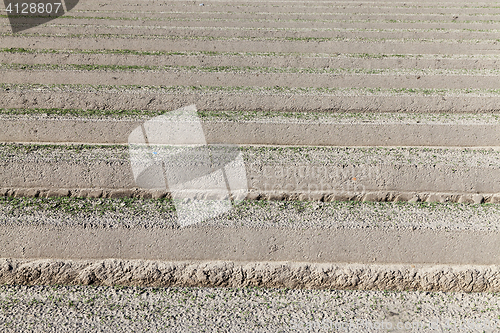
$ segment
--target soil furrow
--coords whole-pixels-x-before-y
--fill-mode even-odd
[[[224,116],[220,119],[212,116],[203,117],[202,126],[207,142],[211,144],[308,146],[408,146],[491,147],[500,146],[500,126],[496,124],[499,116],[484,115],[458,117],[426,116],[403,117],[399,114],[333,114],[326,115],[315,113],[304,114],[276,113],[273,118],[256,116],[252,111],[238,117]],[[119,110],[114,112],[99,110],[69,110],[60,109],[40,110],[27,110],[8,109],[1,110],[0,123],[3,130],[0,134],[0,142],[28,142],[96,144],[127,144],[129,136],[132,130],[151,117],[162,115],[169,111]],[[226,133],[236,133],[229,138]]]
[[[406,33],[410,32],[417,33],[434,33],[438,36],[443,33],[449,33],[476,34],[480,36],[497,33],[499,30],[490,24],[484,25],[464,26],[456,24],[419,24],[422,26],[415,26],[407,24],[397,23],[388,23],[368,22],[364,23],[352,22],[343,22],[340,24],[336,24],[325,22],[293,22],[280,20],[279,22],[259,22],[259,27],[255,27],[255,22],[240,20],[176,20],[164,21],[124,19],[115,20],[106,18],[100,18],[80,19],[63,16],[53,23],[47,23],[42,26],[47,27],[82,27],[93,26],[100,27],[104,26],[117,27],[135,27],[153,30],[158,29],[185,30],[210,29],[214,30],[221,29],[240,29],[243,31],[267,30],[277,32],[313,32],[317,33],[336,32],[369,32],[392,33]],[[22,25],[29,22],[34,23],[41,22],[40,19],[32,19],[15,20],[14,25]],[[10,22],[4,21],[3,26],[10,26]]]
[[[3,254],[5,258],[32,259],[56,258],[78,260],[131,259],[177,261],[199,261],[218,260],[256,262],[314,262],[316,266],[325,263],[336,263],[405,264],[410,263],[419,265],[432,264],[438,266],[451,263],[458,265],[497,265],[499,252],[498,232],[469,230],[451,231],[421,229],[383,230],[372,228],[351,228],[323,229],[308,226],[302,230],[297,228],[202,225],[187,228],[123,227],[86,228],[79,226],[39,226],[18,225],[14,226],[0,226],[0,231],[3,236]],[[160,281],[173,275],[171,268],[162,273],[155,267],[155,276],[150,281]],[[273,280],[264,273],[253,279],[260,281]],[[2,277],[12,273],[2,265]],[[325,274],[324,280],[337,281]],[[217,276],[232,276],[233,274],[213,274]],[[399,273],[398,282],[404,275]],[[260,218],[266,219],[263,211]],[[227,217],[223,216],[220,220],[224,221]],[[377,280],[373,277],[367,281]],[[289,281],[288,277],[282,281]]]
[[[201,324],[215,329],[237,331],[253,331],[257,325],[261,332],[275,332],[287,328],[294,331],[345,328],[354,326],[361,330],[373,327],[368,319],[366,325],[358,323],[360,314],[376,323],[393,323],[387,319],[388,308],[397,312],[397,320],[403,318],[408,327],[458,327],[453,332],[463,331],[462,327],[498,329],[495,310],[498,306],[497,294],[500,289],[496,282],[500,272],[493,265],[377,264],[327,264],[303,262],[164,261],[107,259],[103,260],[19,259],[1,259],[2,301],[6,309],[2,314],[9,327],[19,331],[33,330],[48,331],[54,327],[53,321],[64,327],[77,326],[87,331],[116,332],[117,327],[130,331],[161,330],[171,326],[186,331]],[[460,321],[451,321],[448,312],[442,309],[451,307]],[[181,303],[197,312],[193,315],[178,304]],[[28,319],[22,315],[27,308],[30,314]],[[221,315],[231,317],[230,321],[221,320]]]
[[[374,7],[373,3],[331,2],[327,4],[322,4],[319,2],[313,2],[301,4],[297,3],[279,3],[273,4],[268,2],[264,3],[234,2],[213,2],[200,7],[199,3],[187,2],[170,2],[159,4],[156,3],[123,1],[119,6],[114,3],[106,3],[90,1],[79,4],[76,11],[95,11],[96,6],[99,6],[101,11],[137,11],[137,7],[143,8],[150,11],[182,11],[199,12],[223,11],[230,12],[241,11],[277,13],[277,12],[296,13],[335,13],[356,14],[360,13],[379,14],[407,14],[411,15],[418,11],[424,14],[434,14],[438,15],[449,14],[455,14],[459,11],[461,15],[489,15],[498,10],[496,4],[477,6],[475,2],[465,6],[462,5],[448,4],[444,6],[431,6],[418,2],[413,3],[409,2],[402,4],[377,3]]]
[[[44,63],[38,64],[12,63],[8,64],[0,63],[0,70],[9,71],[23,71],[28,72],[47,71],[110,72],[121,72],[125,73],[129,72],[138,73],[166,72],[203,73],[274,74],[314,74],[319,76],[324,75],[353,76],[361,75],[380,76],[411,76],[415,75],[420,76],[436,77],[443,76],[464,76],[485,77],[496,76],[500,74],[500,69],[446,69],[414,68],[366,68],[360,67],[348,68],[336,67],[332,68],[300,67],[294,67],[290,66],[282,67],[266,67],[248,66],[229,66],[225,65],[219,66],[187,66],[173,65],[157,66],[149,65],[139,66],[129,65],[105,64],[101,65],[95,64],[77,64],[73,63],[65,64],[48,64]],[[480,86],[474,89],[482,89]]]
[[[126,25],[138,24],[156,26],[159,24],[166,26],[183,27],[201,27],[205,26],[224,27],[234,27],[253,28],[258,24],[261,28],[304,29],[333,29],[331,28],[346,29],[385,30],[390,31],[394,29],[405,30],[419,29],[423,31],[431,30],[462,30],[465,32],[488,32],[492,30],[498,30],[500,23],[495,21],[481,22],[461,22],[461,24],[451,22],[411,21],[412,22],[365,20],[339,20],[335,21],[329,20],[316,20],[316,21],[304,20],[239,19],[225,18],[221,19],[207,18],[171,18],[167,19],[157,18],[138,18],[135,16],[128,18],[121,17],[117,18],[101,17],[73,17],[70,15],[58,19],[57,23],[70,25],[74,23],[79,24],[94,24],[101,25],[105,22],[110,22],[110,25],[119,25],[121,22]],[[14,19],[13,23],[18,24],[22,24],[28,21],[44,23],[38,19],[28,19],[24,18],[19,20]],[[11,24],[4,19],[5,25]]]
[[[77,10],[72,11],[77,13],[84,12],[119,12],[123,13],[130,12],[190,12],[194,13],[203,12],[205,13],[216,12],[236,13],[234,12],[249,13],[277,14],[296,15],[304,14],[311,15],[350,15],[354,16],[361,15],[382,16],[386,15],[409,16],[417,16],[421,14],[429,16],[453,17],[457,15],[470,18],[486,16],[494,16],[500,14],[500,9],[494,6],[487,8],[457,7],[449,6],[437,8],[421,6],[373,6],[365,5],[359,6],[336,4],[324,6],[312,4],[308,6],[295,6],[285,5],[269,6],[265,4],[261,6],[237,5],[220,5],[216,3],[200,7],[199,4],[194,4],[179,5],[168,3],[160,5],[150,4],[141,4],[138,11],[137,3],[131,4],[116,5],[111,3],[102,5],[100,10],[95,10],[96,4],[89,2],[80,4]]]
[[[163,39],[159,40],[139,38],[122,38],[110,36],[80,37],[31,36],[6,35],[1,37],[2,41],[2,47],[8,48],[13,47],[17,48],[66,49],[98,50],[103,49],[103,41],[106,41],[105,49],[124,49],[144,51],[165,51],[174,52],[203,51],[232,52],[251,52],[328,53],[409,54],[500,54],[500,50],[494,42],[477,44],[469,43],[438,43],[434,41],[423,42],[413,41],[403,42],[399,41],[371,42],[366,41],[358,43],[354,41],[287,41],[272,40],[262,41],[238,40],[220,40],[216,41],[210,40],[173,40]]]
[[[388,75],[310,74],[302,73],[298,74],[236,73],[217,72],[213,73],[193,72],[179,70],[160,72],[134,72],[112,71],[108,72],[98,71],[30,71],[0,70],[1,83],[22,84],[26,83],[35,84],[91,84],[98,82],[103,85],[146,85],[215,86],[239,87],[243,86],[260,87],[273,87],[278,86],[306,88],[310,87],[319,88],[375,88],[426,89],[500,89],[500,81],[498,75],[486,76],[462,75],[426,75],[422,74]]]
[[[346,192],[359,194],[397,192],[413,193],[425,195],[429,193],[450,193],[458,196],[467,195],[500,193],[500,183],[490,181],[500,176],[500,152],[486,149],[388,148],[373,147],[368,148],[308,147],[240,147],[239,151],[243,154],[248,190],[260,194],[277,193],[311,195],[317,194],[322,196]],[[9,145],[1,144],[0,181],[4,188],[93,189],[104,189],[133,191],[138,187],[132,169],[150,161],[131,160],[127,146],[112,147],[75,147],[32,145]],[[194,153],[177,162],[176,167],[185,170],[196,170],[201,167],[210,168]],[[193,194],[206,196],[217,192],[217,187],[193,188]],[[172,148],[154,146],[159,156],[172,153]],[[169,190],[165,186],[153,184],[145,189]]]
[[[245,41],[262,42],[271,41],[276,43],[285,42],[325,43],[336,43],[349,42],[355,45],[362,43],[377,44],[383,43],[388,44],[402,44],[400,43],[413,44],[417,43],[426,44],[432,44],[449,45],[460,44],[484,46],[485,45],[496,45],[498,40],[488,39],[445,39],[397,38],[369,38],[356,36],[354,37],[343,36],[323,37],[255,37],[249,36],[237,37],[201,36],[194,35],[192,36],[167,36],[156,34],[144,35],[122,34],[113,34],[109,33],[101,34],[88,34],[80,33],[76,34],[68,33],[53,34],[31,33],[14,34],[10,33],[1,33],[0,36],[5,37],[15,37],[38,38],[49,37],[75,39],[96,38],[119,39],[130,39],[143,40],[154,39],[164,41],[201,41],[199,42],[209,41],[213,43],[218,42],[232,41],[236,43]]]
[[[350,38],[385,39],[416,39],[431,40],[435,39],[442,40],[470,40],[485,41],[496,40],[499,34],[495,30],[479,32],[448,30],[422,30],[418,29],[398,30],[389,30],[382,31],[375,29],[329,29],[325,31],[304,31],[296,29],[277,29],[229,27],[184,27],[152,26],[147,27],[141,26],[107,25],[99,21],[99,25],[93,24],[73,24],[67,25],[61,24],[45,25],[30,29],[29,33],[50,34],[116,34],[138,36],[160,36],[228,38]],[[0,27],[0,33],[11,33],[10,25]],[[29,26],[28,22],[15,26]]]
[[[186,52],[177,55],[168,53],[153,55],[146,52],[142,54],[127,54],[129,50],[117,50],[113,53],[109,54],[104,51],[88,52],[84,50],[35,50],[10,50],[0,51],[0,63],[7,64],[19,63],[26,64],[52,64],[56,65],[75,64],[133,66],[194,66],[201,67],[226,66],[281,67],[328,69],[341,68],[416,69],[464,70],[498,70],[500,63],[500,57],[481,58],[477,56],[454,58],[448,58],[440,56],[428,57],[416,55],[401,55],[397,56],[385,55],[360,55],[354,54],[350,55],[292,54],[257,54],[253,56],[243,53],[238,54],[208,53],[202,53],[194,54]]]
[[[200,111],[224,110],[237,111],[287,111],[310,112],[392,112],[427,113],[445,112],[450,113],[470,113],[499,112],[500,94],[461,92],[443,91],[428,95],[413,89],[402,91],[396,88],[396,93],[377,89],[373,93],[360,89],[337,92],[327,89],[330,93],[323,93],[313,90],[298,91],[288,90],[283,88],[259,91],[258,89],[236,87],[232,89],[219,87],[194,89],[183,87],[168,90],[134,87],[122,87],[116,86],[115,90],[106,88],[101,90],[90,86],[58,86],[53,88],[48,86],[31,87],[5,87],[0,92],[0,108],[54,108],[120,110],[127,109],[156,110],[174,110],[186,105],[195,104]]]
[[[246,22],[244,21],[252,22],[267,23],[277,22],[281,23],[292,22],[299,24],[304,21],[310,24],[318,23],[339,24],[351,24],[362,23],[374,25],[383,24],[388,24],[387,27],[401,27],[412,28],[420,27],[415,25],[421,24],[424,29],[426,24],[434,28],[438,24],[445,25],[449,28],[457,28],[457,26],[463,26],[475,28],[475,25],[485,25],[485,27],[491,27],[499,24],[500,19],[499,16],[475,16],[459,18],[459,16],[443,16],[432,18],[428,17],[416,16],[414,20],[406,16],[398,18],[391,17],[383,19],[379,16],[367,17],[362,16],[354,17],[347,15],[340,15],[338,18],[334,17],[309,15],[296,17],[293,15],[284,16],[283,18],[275,18],[275,15],[263,15],[257,16],[247,15],[243,13],[238,15],[220,14],[208,15],[197,15],[180,12],[178,13],[160,13],[156,12],[155,15],[146,12],[140,13],[118,13],[112,12],[99,14],[99,12],[87,12],[83,13],[70,13],[62,18],[72,21],[82,20],[137,21],[162,21],[169,22],[196,21]],[[11,18],[13,23],[21,23],[27,20],[36,20],[36,18],[28,18],[21,16]],[[8,16],[2,15],[3,20]]]
[[[445,21],[457,23],[468,22],[481,22],[498,21],[500,16],[487,13],[480,15],[429,13],[418,13],[420,12],[402,14],[396,13],[381,13],[377,14],[367,13],[352,13],[318,12],[313,13],[301,12],[290,13],[281,11],[272,12],[258,11],[204,11],[206,10],[195,11],[181,10],[183,11],[167,10],[139,10],[135,9],[130,11],[120,11],[109,10],[89,11],[77,10],[72,12],[74,16],[90,17],[97,13],[101,16],[116,18],[124,17],[155,18],[188,18],[193,17],[223,19],[229,17],[233,19],[262,19],[271,18],[274,20],[288,19],[299,20],[346,20],[414,21],[427,21],[431,22],[436,21],[441,22]]]
[[[496,6],[497,3],[493,1],[477,1],[472,4],[469,2],[463,0],[455,1],[440,1],[436,2],[428,1],[409,2],[405,1],[338,1],[332,0],[330,1],[318,1],[323,5],[359,6],[360,4],[365,5],[382,6],[398,6],[405,7],[412,6],[416,7],[420,6],[432,8],[450,7],[452,8],[456,6],[467,8],[486,8],[492,6]],[[299,1],[295,0],[277,1],[267,1],[259,0],[239,1],[213,0],[212,3],[220,5],[254,6],[268,5],[273,6],[281,5],[298,6],[306,6],[312,3],[317,3],[319,2],[305,0]],[[169,4],[193,5],[193,2],[185,0],[171,0]],[[133,3],[138,4],[149,3],[147,0],[139,0]]]

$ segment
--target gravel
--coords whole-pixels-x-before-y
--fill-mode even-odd
[[[5,286],[0,286],[0,332],[7,332],[89,332],[135,332],[139,331],[160,332],[358,332],[380,332],[391,328],[399,332],[492,332],[499,329],[498,313],[500,306],[498,294],[490,293],[404,292],[372,291],[305,290],[249,288],[168,288],[53,286]]]

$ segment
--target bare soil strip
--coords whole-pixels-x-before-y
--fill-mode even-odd
[[[498,151],[487,149],[389,148],[302,147],[241,147],[245,162],[249,190],[261,195],[276,193],[282,196],[317,195],[321,198],[346,192],[369,193],[374,199],[362,198],[371,201],[386,201],[388,192],[421,193],[425,200],[438,201],[443,198],[429,198],[428,193],[451,193],[456,196],[449,201],[458,201],[461,196],[484,194],[491,198],[491,194],[500,192],[500,184],[490,180],[500,178],[500,155]],[[132,171],[131,163],[126,146],[84,146],[2,145],[0,169],[0,182],[5,188],[42,189],[101,189],[134,191],[137,187]],[[191,170],[193,161],[186,161],[185,170]],[[411,197],[400,197],[404,202],[415,198]],[[159,152],[165,148],[156,147]],[[395,196],[390,200],[399,200]]]
[[[168,72],[172,71],[190,73],[228,73],[269,74],[305,74],[330,75],[332,74],[346,76],[364,75],[371,76],[407,76],[411,75],[434,76],[476,76],[485,77],[496,76],[500,74],[500,70],[496,69],[460,69],[456,70],[452,69],[402,68],[321,68],[304,68],[288,66],[278,67],[269,67],[245,66],[188,66],[172,65],[158,66],[146,65],[142,66],[107,64],[102,65],[92,64],[36,64],[13,63],[9,64],[0,64],[0,70],[7,71],[18,71],[22,70],[26,72],[50,71],[61,72],[59,71],[98,72],[131,72],[135,73]],[[480,87],[474,87],[474,89],[485,89]],[[491,87],[488,89],[495,89]]]
[[[28,71],[4,70],[0,69],[1,83],[22,84],[26,83],[55,85],[62,84],[79,84],[88,85],[98,82],[103,85],[154,85],[158,86],[167,85],[172,82],[180,86],[213,86],[240,87],[244,85],[256,87],[273,87],[277,86],[295,88],[379,88],[420,89],[424,88],[435,89],[500,89],[500,84],[499,76],[495,75],[488,76],[482,75],[429,75],[414,73],[403,75],[321,74],[313,74],[301,73],[297,74],[239,73],[231,73],[221,72],[207,73],[197,70],[189,71],[139,72],[131,72],[115,71],[111,72],[97,71]]]
[[[493,29],[486,31],[451,30],[429,29],[382,29],[370,28],[318,29],[268,28],[253,28],[218,26],[213,27],[205,25],[197,27],[171,27],[167,25],[160,25],[156,24],[148,26],[131,24],[121,25],[113,22],[109,25],[105,22],[77,24],[55,24],[39,26],[28,31],[32,33],[36,33],[44,35],[73,34],[96,34],[100,35],[113,34],[140,36],[162,36],[228,38],[263,38],[267,37],[278,38],[337,38],[380,39],[412,39],[431,40],[435,39],[438,43],[442,40],[456,41],[462,39],[476,42],[496,40],[498,36],[498,29]],[[7,34],[11,31],[10,25],[0,27],[0,33]],[[17,25],[21,27],[29,24],[24,22]]]
[[[417,8],[475,8],[496,8],[496,3],[491,1],[486,1],[474,2],[472,5],[470,2],[458,1],[453,2],[449,1],[440,1],[436,2],[426,1],[418,2],[386,1],[322,1],[318,2],[304,1],[264,1],[260,0],[244,1],[213,0],[212,4],[220,6],[241,6],[245,7],[270,6],[276,7],[283,6],[291,7],[324,6],[358,7],[362,7],[366,6],[370,7],[384,7]],[[169,3],[169,5],[190,6],[197,5],[199,4],[184,0],[174,0]],[[150,5],[152,4],[144,0],[132,2],[133,6],[138,3],[142,5]],[[130,1],[128,0],[123,2],[130,5]],[[90,1],[89,3],[94,3],[94,1]]]
[[[370,13],[307,12],[288,12],[279,11],[275,12],[257,11],[221,11],[217,10],[207,11],[202,9],[197,11],[183,10],[161,10],[147,9],[145,10],[116,11],[112,10],[79,10],[73,11],[68,15],[79,19],[84,18],[101,17],[111,19],[130,18],[137,17],[139,18],[168,20],[169,19],[194,19],[192,18],[209,19],[261,20],[270,20],[277,21],[284,20],[307,21],[331,21],[332,23],[338,21],[358,22],[367,21],[385,21],[390,23],[394,22],[417,23],[423,22],[428,23],[440,23],[445,22],[461,24],[482,23],[498,23],[498,15],[492,15],[489,13],[484,13],[483,15],[451,14],[446,15],[439,13],[424,14],[416,12],[403,14],[398,13],[390,14],[380,13],[374,15]]]
[[[417,19],[420,17],[430,17],[436,19],[454,19],[459,14],[457,19],[466,20],[482,19],[483,17],[494,18],[498,18],[500,12],[496,6],[478,8],[468,7],[453,8],[453,6],[449,6],[437,8],[431,8],[417,4],[418,8],[407,6],[371,6],[367,4],[360,6],[345,4],[332,3],[328,5],[312,5],[297,6],[286,4],[271,6],[265,4],[258,6],[254,6],[246,4],[242,6],[233,4],[225,5],[214,3],[204,6],[199,6],[199,4],[185,4],[167,3],[160,6],[154,4],[142,4],[139,11],[137,8],[137,3],[130,4],[116,5],[111,3],[107,4],[100,4],[102,9],[95,11],[96,4],[92,2],[88,2],[78,6],[78,9],[69,13],[84,13],[88,12],[101,13],[121,13],[134,12],[138,14],[163,12],[168,14],[173,12],[178,13],[219,13],[224,12],[230,14],[237,12],[246,14],[281,15],[335,15],[346,18],[371,17],[392,18],[394,17],[405,18],[411,17]]]
[[[359,2],[355,3],[349,2],[330,2],[326,3],[314,2],[307,3],[287,2],[272,2],[260,3],[238,2],[223,2],[213,1],[202,6],[197,3],[187,1],[183,2],[174,1],[162,4],[143,2],[124,1],[119,5],[112,3],[102,3],[94,1],[86,1],[88,2],[78,4],[76,12],[85,11],[96,11],[96,6],[99,5],[99,11],[137,11],[138,3],[141,9],[149,11],[179,11],[202,12],[221,11],[238,12],[299,13],[334,13],[357,14],[363,13],[372,14],[405,14],[414,15],[417,11],[424,14],[447,15],[456,15],[458,9],[462,15],[479,15],[486,14],[491,15],[499,10],[494,3],[484,4],[470,3],[467,5],[457,5],[448,3],[444,5],[435,4],[431,5],[420,2],[392,3],[387,3]]]
[[[360,32],[366,31],[381,32],[398,32],[435,33],[435,37],[446,38],[446,33],[456,33],[461,32],[465,34],[478,33],[479,40],[499,29],[497,20],[465,21],[458,24],[453,20],[430,21],[406,20],[393,21],[389,20],[326,20],[322,19],[306,20],[284,19],[280,20],[270,19],[236,19],[225,16],[224,18],[198,17],[172,18],[146,16],[139,18],[135,14],[127,17],[111,17],[95,15],[86,17],[67,15],[52,23],[42,25],[47,27],[60,25],[68,27],[75,25],[90,26],[94,25],[99,26],[106,24],[110,26],[120,26],[124,27],[138,25],[154,27],[198,27],[241,28],[255,30],[256,24],[263,29],[283,29],[313,31],[343,31],[348,32],[352,30]],[[40,22],[40,20],[34,18],[30,19],[13,19],[14,24],[22,24]],[[4,22],[3,27],[9,33],[8,22],[0,17],[0,22]],[[39,31],[34,28],[29,31]],[[496,39],[493,34],[492,39]]]
[[[201,89],[187,91],[181,87],[176,88],[179,92],[159,91],[155,92],[152,88],[124,87],[120,93],[111,89],[101,91],[87,87],[73,89],[62,86],[51,89],[44,87],[29,89],[18,89],[4,88],[0,93],[0,105],[4,108],[54,108],[120,110],[129,109],[154,110],[174,110],[194,103],[200,111],[280,111],[315,112],[395,112],[428,113],[444,112],[455,113],[479,113],[498,112],[500,103],[500,97],[486,93],[483,97],[478,94],[455,93],[438,95],[398,94],[367,94],[363,91],[337,94],[323,94],[311,92],[284,93],[277,91],[263,92],[241,89],[232,91]]]
[[[330,53],[407,54],[461,54],[465,55],[480,54],[498,54],[497,50],[493,43],[478,43],[470,44],[425,42],[411,41],[406,42],[396,41],[355,43],[354,41],[289,41],[271,40],[267,41],[233,40],[181,40],[133,38],[106,36],[90,36],[72,37],[63,35],[59,37],[47,36],[24,36],[19,34],[15,36],[6,35],[2,37],[2,47],[8,48],[73,49],[96,50],[102,49],[102,42],[98,39],[106,37],[106,49],[125,49],[143,51],[149,51],[166,50],[172,52],[206,51],[229,52],[255,52],[316,53]]]
[[[127,29],[135,27],[140,31],[136,35],[161,33],[165,29],[176,35],[182,36],[189,32],[194,35],[211,31],[217,31],[236,34],[242,32],[249,32],[249,36],[260,37],[255,33],[260,32],[260,36],[272,33],[278,33],[277,37],[287,33],[311,33],[310,37],[332,37],[336,33],[352,34],[357,33],[362,35],[372,34],[366,38],[394,38],[394,34],[398,34],[399,38],[411,38],[418,34],[430,38],[460,39],[462,35],[468,39],[495,39],[495,33],[499,30],[491,23],[481,23],[470,26],[443,23],[442,25],[434,23],[414,23],[410,24],[386,22],[358,21],[332,22],[314,21],[310,22],[285,20],[260,22],[258,29],[252,20],[220,19],[172,19],[166,20],[145,18],[141,20],[130,18],[117,18],[95,17],[84,18],[65,16],[55,22],[45,23],[38,27],[33,27],[30,32],[43,32],[42,28],[48,29],[67,28],[94,29],[102,29],[106,27],[113,29],[120,28]],[[28,18],[21,20],[14,20],[12,25],[21,27],[30,24],[35,24],[42,21],[37,18]],[[10,23],[6,22],[0,25],[5,33],[9,32]],[[409,37],[404,36],[414,33]]]
[[[301,120],[299,114],[295,120],[293,115],[288,118],[278,118],[279,114],[274,118],[261,118],[231,121],[206,119],[202,124],[208,144],[262,145],[313,146],[396,146],[491,147],[500,146],[500,125],[495,124],[493,118],[489,121],[475,120],[469,121],[466,119],[447,122],[427,122],[423,119],[410,120],[406,118],[399,120],[396,115],[386,120],[379,121],[363,117],[358,118],[355,114],[338,117],[342,119]],[[4,129],[0,133],[0,142],[21,142],[99,144],[127,144],[130,133],[144,121],[144,117],[137,119],[129,119],[128,113],[125,109],[123,119],[119,112],[115,117],[103,117],[98,114],[94,118],[69,116],[48,116],[41,112],[34,111],[30,116],[10,116],[7,112],[0,117],[0,126]],[[228,138],[226,133],[236,133]],[[57,115],[58,111],[52,110],[53,114]],[[132,118],[135,112],[131,111]]]
[[[399,38],[399,36],[394,38],[370,38],[355,35],[351,37],[341,34],[337,34],[327,37],[318,37],[310,36],[304,37],[256,36],[237,36],[227,37],[199,34],[201,35],[194,34],[185,36],[171,35],[166,36],[159,33],[155,34],[140,35],[132,34],[92,33],[38,33],[34,32],[16,33],[5,32],[0,34],[0,36],[7,37],[34,37],[38,38],[42,37],[75,38],[104,38],[137,39],[153,39],[169,41],[182,41],[187,40],[220,42],[218,41],[252,41],[256,42],[263,41],[286,42],[316,42],[318,43],[331,42],[372,43],[370,44],[385,43],[395,44],[402,43],[410,44],[417,43],[449,45],[458,44],[485,45],[495,45],[498,39],[458,39],[436,38],[428,39],[417,36],[409,38]]]
[[[207,261],[216,259],[217,261],[276,262],[354,263],[366,263],[417,264],[498,265],[499,247],[498,232],[408,230],[346,229],[327,229],[310,228],[299,230],[268,227],[264,228],[201,226],[182,228],[112,228],[50,227],[10,226],[0,226],[2,237],[2,255],[7,258],[26,259],[40,259],[51,258],[77,260],[89,260],[113,258],[124,259],[174,261]]]
[[[397,69],[454,70],[460,70],[464,72],[475,70],[497,70],[500,63],[500,57],[493,55],[457,55],[453,56],[431,55],[416,55],[366,54],[318,54],[252,53],[194,52],[146,52],[127,50],[67,50],[47,49],[43,50],[27,49],[5,49],[0,51],[0,64],[6,64],[47,65],[86,64],[94,66],[104,65],[125,66],[131,67],[136,66],[181,66],[214,67],[218,66],[233,67],[307,68],[315,69],[319,71],[323,69],[348,69],[352,68],[363,69]]]
[[[116,21],[161,21],[165,22],[188,21],[247,21],[276,23],[293,22],[327,22],[333,25],[344,23],[370,23],[374,25],[388,23],[393,26],[407,23],[406,28],[413,28],[424,23],[435,24],[449,24],[449,28],[457,28],[461,26],[473,28],[475,24],[498,25],[499,14],[467,15],[445,14],[384,14],[322,13],[278,13],[280,14],[261,12],[196,12],[174,11],[73,11],[63,17],[63,19],[72,21],[79,20],[85,21],[94,19]],[[18,16],[13,16],[13,23],[21,23],[26,20],[37,21],[37,17],[25,18]],[[4,13],[1,17],[6,18]]]

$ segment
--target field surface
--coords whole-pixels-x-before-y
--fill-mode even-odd
[[[200,110],[336,111],[377,112],[397,111],[418,112],[492,112],[498,110],[500,85],[498,79],[500,11],[495,2],[430,1],[418,2],[377,1],[373,2],[353,1],[213,1],[207,2],[173,1],[165,2],[127,1],[102,3],[92,0],[79,3],[74,9],[58,19],[14,34],[6,15],[1,19],[0,80],[2,85],[1,106],[8,108],[53,108],[171,110],[194,102]],[[23,27],[38,19],[12,18],[14,27]]]
[[[401,332],[430,332],[434,331],[461,332],[494,332],[498,330],[497,314],[499,309],[498,295],[493,293],[477,294],[432,292],[334,291],[245,288],[147,288],[93,287],[1,286],[0,291],[0,321],[5,321],[4,331],[67,332],[81,331],[124,332],[148,331],[153,332],[347,332],[355,331],[370,332],[392,331]],[[29,313],[26,317],[20,314]]]
[[[0,9],[0,246],[0,317],[0,331],[209,331],[276,332],[381,331],[377,328],[335,327],[336,323],[392,323],[381,330],[398,332],[413,331],[442,331],[497,331],[499,312],[496,292],[500,291],[499,213],[500,191],[500,3],[493,1],[338,1],[320,0],[100,1],[82,1],[59,18],[43,23],[43,18],[9,17],[3,5]],[[176,202],[174,185],[153,186],[147,172],[143,184],[133,172],[149,160],[133,160],[131,134],[141,132],[147,145],[150,120],[194,104],[197,121],[180,122],[151,142],[152,153],[164,156],[163,137],[195,138],[198,125],[207,144],[225,147],[240,157],[248,190],[242,201],[226,196],[232,210],[208,218],[191,212],[187,226],[181,223],[182,206],[210,196],[202,194]],[[205,162],[195,154],[179,161],[183,172],[195,171]],[[397,328],[396,324],[411,322],[421,326]],[[223,174],[227,189],[233,174]],[[165,161],[159,163],[165,184]]]

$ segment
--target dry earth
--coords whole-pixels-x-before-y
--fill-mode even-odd
[[[175,284],[213,286],[219,281],[231,281],[231,287],[251,281],[261,286],[333,288],[481,291],[498,289],[496,243],[498,238],[496,204],[500,190],[497,162],[500,60],[500,7],[494,1],[259,1],[103,1],[86,0],[58,19],[15,33],[2,6],[0,14],[0,127],[0,193],[9,203],[2,206],[0,242],[7,245],[0,252],[4,283],[94,283],[81,277],[103,274],[94,284],[112,285],[124,275],[123,265],[136,265],[129,277],[145,285],[170,285],[159,268],[178,267]],[[127,205],[135,199],[113,199],[126,196],[145,197],[164,208],[166,192],[143,194],[133,183],[124,146],[131,130],[147,119],[195,103],[212,142],[244,145],[253,192],[251,199],[273,199],[272,205],[315,205],[315,212],[289,209],[284,215],[278,207],[227,220],[246,223],[255,246],[218,248],[217,237],[241,239],[241,230],[192,228],[193,235],[205,235],[205,248],[193,237],[184,239],[209,262],[239,260],[233,253],[253,252],[250,264],[228,264],[202,275],[202,268],[178,262],[194,259],[183,253],[170,258],[158,243],[137,241],[141,233],[160,238],[150,214],[139,219],[109,212],[106,221],[93,216],[83,232],[67,232],[63,243],[59,237],[86,218],[47,214],[44,204],[62,210],[70,200],[96,200],[90,206],[107,206],[117,200]],[[217,305],[226,301],[224,289],[162,289],[171,300],[178,291],[211,300],[209,305],[194,301],[195,314],[155,308],[151,302],[164,302],[149,295],[141,309],[124,302],[136,289],[54,289],[11,286],[0,289],[2,331],[50,331],[50,311],[58,328],[110,330],[118,324],[124,330],[193,330],[193,325],[212,326],[221,331],[278,331],[284,322],[270,323],[268,319],[286,313],[292,316],[293,331],[329,331],[331,327],[312,327],[316,314],[330,323],[359,319],[403,321],[430,319],[497,320],[498,307],[490,294],[441,294],[320,291],[313,303],[307,291],[290,291],[283,297],[294,300],[295,308],[276,301],[268,301],[269,312],[246,291],[227,304],[256,315],[244,323],[226,315],[218,322],[206,320],[228,312]],[[291,182],[274,170],[273,192],[261,195],[264,165],[287,166],[292,174],[299,164],[323,165],[333,189],[350,192],[339,197],[335,191],[314,197],[284,187]],[[368,212],[353,212],[338,200],[440,202],[421,215],[398,212],[393,203],[366,204]],[[144,308],[169,315],[170,319],[150,317],[150,324],[125,320],[108,323],[105,318],[141,314]],[[97,299],[102,290],[114,300],[110,304],[98,301],[100,317],[89,317],[88,306],[75,300],[79,297]],[[349,247],[346,256],[340,251],[320,263],[308,256],[320,248]],[[314,227],[326,223],[347,225],[343,238],[327,227],[323,238],[313,235]],[[301,222],[307,232],[273,229],[274,237],[267,237],[265,226]],[[39,19],[14,18],[15,28],[29,27]],[[329,205],[339,205],[337,213],[327,218],[320,212]],[[300,185],[320,182],[320,174],[303,178]],[[125,232],[126,238],[116,237],[106,244],[102,235]],[[399,235],[388,221],[394,217],[404,227]],[[70,146],[66,143],[123,145],[110,147]],[[186,230],[171,237],[172,244],[181,244]],[[142,264],[130,260],[160,258],[158,263]],[[380,296],[380,300],[370,306],[360,299]],[[363,190],[346,189],[354,182],[363,182]],[[384,262],[376,269],[371,258],[379,256]],[[318,301],[340,296],[344,303]],[[407,312],[418,301],[429,304]],[[236,272],[245,272],[246,280],[238,280]],[[265,200],[245,203],[266,206]],[[111,312],[103,308],[135,309]],[[63,301],[51,302],[52,297],[66,297]],[[45,323],[26,317],[28,312]],[[341,311],[324,310],[325,304]],[[450,331],[459,331],[464,326],[453,326]],[[326,271],[334,274],[321,280]],[[436,295],[450,298],[436,301]]]

